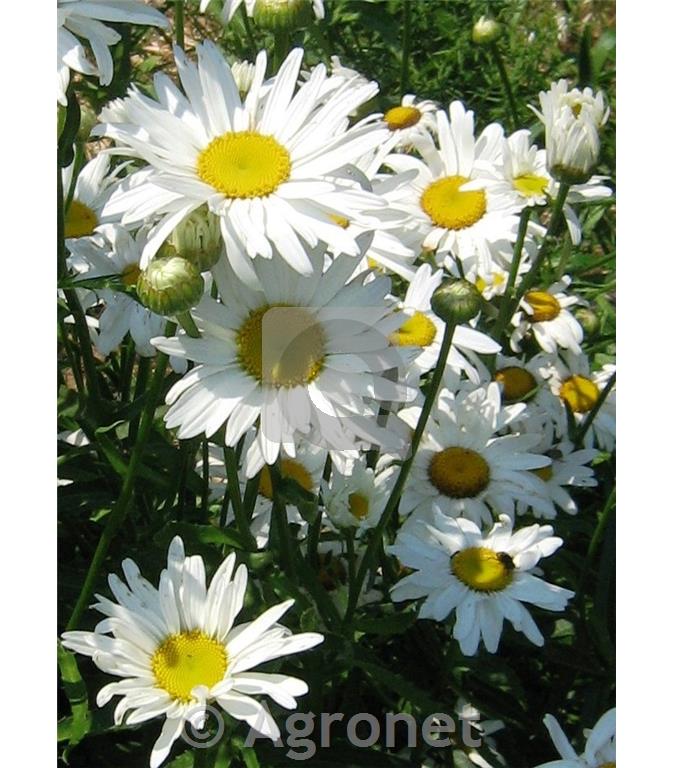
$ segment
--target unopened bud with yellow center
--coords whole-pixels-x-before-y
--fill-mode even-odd
[[[187,260],[174,254],[168,255],[173,250],[171,246],[162,249],[162,255],[154,259],[138,277],[136,289],[140,301],[152,311],[160,315],[169,316],[185,312],[198,303],[204,291],[204,281],[197,268]]]
[[[482,299],[478,289],[471,283],[463,279],[449,279],[443,281],[441,285],[435,290],[431,298],[431,307],[433,312],[442,320],[447,323],[464,323],[475,317],[481,309]]]
[[[222,238],[219,217],[209,211],[205,204],[182,220],[170,236],[170,244],[174,247],[177,254],[191,263],[201,272],[207,271],[215,265],[219,259],[222,251]]]
[[[594,311],[586,307],[581,307],[576,310],[575,315],[584,332],[585,338],[590,338],[596,335],[600,329],[600,319]]]
[[[472,32],[472,39],[475,44],[480,45],[487,45],[495,42],[502,36],[502,25],[493,19],[482,16],[474,25]]]
[[[290,31],[308,26],[313,21],[315,16],[323,17],[315,13],[312,0],[256,0],[253,13],[253,19],[258,26],[273,32],[284,31]]]

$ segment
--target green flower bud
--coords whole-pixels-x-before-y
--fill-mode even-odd
[[[222,250],[222,240],[219,217],[209,211],[207,206],[203,205],[186,218],[182,220],[170,236],[170,243],[174,248],[177,255],[189,261],[201,272],[207,271],[216,264],[220,257]]]
[[[586,307],[581,307],[576,310],[575,315],[576,318],[580,324],[587,338],[595,336],[600,331],[600,319],[594,311]]]
[[[442,320],[447,323],[464,323],[475,317],[481,309],[482,303],[482,298],[477,288],[467,280],[447,278],[434,292],[431,299],[431,310]]]
[[[308,26],[313,20],[314,16],[311,0],[257,0],[254,7],[253,18],[256,24],[262,28],[273,32],[284,31],[290,31]]]
[[[139,276],[136,287],[137,295],[144,305],[157,314],[169,316],[187,311],[199,302],[204,290],[204,281],[197,268],[187,260],[177,255],[158,255]],[[163,254],[170,253],[171,246],[162,249]]]
[[[475,24],[472,31],[472,38],[474,43],[478,45],[486,45],[491,44],[498,40],[502,34],[502,26],[496,20],[482,16]]]

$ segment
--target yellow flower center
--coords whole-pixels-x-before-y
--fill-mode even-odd
[[[243,369],[262,384],[288,388],[308,384],[318,376],[322,369],[325,357],[325,336],[322,328],[311,311],[300,307],[289,307],[281,305],[259,307],[251,313],[237,332],[238,361]]]
[[[454,446],[446,448],[434,454],[429,465],[429,478],[433,485],[445,496],[458,499],[475,497],[488,486],[490,479],[490,468],[485,459],[477,452],[471,449]]]
[[[95,228],[98,224],[98,220],[94,211],[83,203],[73,199],[71,202],[66,215],[64,225],[64,236],[67,238],[74,238],[86,236],[93,234]]]
[[[131,264],[126,266],[121,273],[121,279],[124,285],[130,287],[135,286],[141,273],[140,268],[138,264]]]
[[[349,506],[349,510],[351,514],[360,520],[365,519],[369,513],[369,501],[367,497],[362,494],[355,492],[357,493],[351,493],[348,498]]]
[[[454,575],[464,584],[473,590],[480,592],[491,592],[503,590],[511,583],[515,567],[511,557],[506,552],[499,552],[483,547],[470,547],[454,554],[451,560],[451,568]]]
[[[291,164],[289,152],[271,136],[262,135],[252,131],[226,133],[212,140],[208,146],[200,152],[197,162],[197,172],[202,181],[210,185],[228,198],[254,198],[268,196],[290,177]]]
[[[401,325],[399,329],[391,334],[389,339],[392,344],[398,346],[412,346],[427,347],[434,341],[437,331],[436,327],[432,321],[424,314],[417,311]]]
[[[482,218],[486,211],[486,194],[484,190],[461,191],[460,187],[470,180],[465,177],[457,175],[439,179],[428,186],[421,196],[421,207],[436,226],[452,230],[460,230],[470,227]]]
[[[533,375],[524,368],[516,366],[507,366],[496,371],[494,377],[497,382],[502,386],[503,398],[506,402],[518,402],[522,400],[535,390],[537,384]]]
[[[228,662],[226,650],[221,643],[199,630],[193,630],[168,636],[152,655],[151,666],[157,685],[168,693],[175,699],[185,703],[191,701],[191,691],[196,686],[203,685],[210,688],[223,679],[227,669]]]
[[[310,474],[300,462],[289,458],[282,458],[280,465],[280,473],[283,478],[292,478],[305,490],[311,492],[313,488],[313,482]],[[261,471],[258,491],[259,495],[271,500],[273,496],[271,475],[268,466],[264,466]]]
[[[530,291],[525,294],[524,298],[531,308],[533,312],[530,316],[531,322],[544,322],[553,320],[560,314],[561,307],[557,299],[552,295],[543,291]]]
[[[566,379],[562,384],[559,393],[560,398],[566,403],[574,413],[584,414],[590,411],[595,405],[600,395],[600,391],[597,385],[591,380],[581,375],[575,374]]]
[[[343,229],[347,229],[350,225],[350,220],[347,218],[338,214],[329,214],[329,217],[332,222]]]
[[[526,197],[533,197],[541,195],[547,191],[548,181],[545,177],[532,174],[524,174],[517,177],[513,180],[513,185],[520,193]]]
[[[534,474],[544,481],[547,482],[553,477],[553,471],[551,463],[550,465],[543,467],[531,470],[533,474]]]
[[[420,121],[422,114],[420,110],[415,107],[409,106],[397,106],[388,110],[385,114],[383,118],[390,130],[399,130],[411,127],[415,125]]]
[[[616,762],[605,762],[607,763],[603,763],[597,768],[616,768]]]
[[[505,284],[505,279],[504,275],[497,273],[493,273],[491,285],[495,288],[497,288]],[[490,286],[482,276],[478,276],[475,282],[475,285],[478,291],[483,294],[486,289]]]

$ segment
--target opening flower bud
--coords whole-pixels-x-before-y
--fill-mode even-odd
[[[177,255],[189,261],[201,272],[207,271],[216,264],[220,257],[222,250],[222,238],[219,217],[210,212],[205,204],[182,220],[170,236],[170,243],[174,248]]]
[[[466,280],[448,278],[434,292],[431,299],[431,309],[443,322],[463,323],[469,321],[477,315],[481,308],[481,296],[477,288],[471,283]]]
[[[169,316],[185,312],[198,303],[204,291],[204,281],[197,267],[182,257],[170,254],[173,247],[169,246],[161,250],[159,254],[138,277],[136,289],[139,298],[144,305],[157,314]]]
[[[485,45],[492,44],[502,36],[502,25],[493,19],[481,16],[474,26],[472,32],[472,39],[475,44],[480,45]]]

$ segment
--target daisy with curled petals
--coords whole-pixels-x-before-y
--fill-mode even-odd
[[[538,481],[529,471],[550,465],[549,457],[530,452],[540,441],[539,434],[497,434],[526,409],[524,404],[501,407],[500,391],[497,384],[493,383],[488,386],[455,395],[447,389],[441,390],[412,464],[410,480],[405,487],[400,502],[400,514],[428,517],[434,508],[450,517],[465,517],[477,523],[490,523],[500,512],[515,517],[515,500],[537,489]],[[420,414],[420,407],[414,406],[400,411],[399,415],[413,430]]]
[[[492,248],[501,241],[514,242],[518,226],[518,214],[523,206],[509,185],[499,174],[504,137],[501,125],[491,124],[475,139],[473,113],[456,101],[449,106],[450,119],[444,111],[437,112],[438,150],[432,143],[422,142],[418,147],[423,160],[406,155],[391,155],[385,162],[396,172],[416,170],[418,175],[410,184],[413,194],[408,198],[409,209],[421,219],[424,235],[424,247],[445,256],[445,265],[450,271],[456,262],[477,255],[482,271],[489,273],[493,258]]]
[[[303,52],[297,48],[288,55],[270,87],[264,81],[266,53],[257,55],[254,80],[243,102],[230,68],[216,46],[209,41],[197,47],[198,65],[188,60],[181,49],[175,48],[175,59],[184,94],[162,73],[155,75],[156,102],[133,87],[125,100],[102,112],[103,123],[94,130],[117,141],[119,151],[144,160],[150,165],[127,178],[105,208],[106,215],[122,215],[122,223],[130,225],[155,214],[160,217],[143,252],[143,267],[178,223],[203,203],[219,217],[228,258],[249,282],[255,279],[249,260],[257,256],[270,260],[275,251],[301,274],[311,274],[312,266],[306,251],[322,241],[335,253],[360,254],[355,236],[333,221],[334,214],[355,221],[361,211],[383,208],[386,203],[351,180],[336,176],[332,172],[358,159],[383,141],[386,129],[368,119],[349,129],[347,115],[377,92],[376,83],[354,86],[346,84],[320,103],[319,94],[327,73],[321,64],[295,93]]]
[[[438,288],[445,276],[443,270],[439,269],[433,273],[430,264],[422,264],[410,282],[405,297],[400,303],[398,309],[408,317],[399,328],[391,333],[390,340],[395,346],[420,348],[421,352],[413,361],[407,372],[407,380],[414,383],[425,373],[434,368],[438,360],[445,323],[432,312],[430,303],[434,291]],[[480,384],[480,376],[476,369],[462,352],[466,350],[484,354],[496,354],[500,349],[500,345],[488,336],[466,325],[460,325],[455,328],[447,364],[458,371],[465,371],[466,375],[476,384]]]
[[[61,105],[67,105],[66,92],[70,78],[70,68],[85,75],[98,74],[101,85],[108,85],[113,79],[113,60],[108,47],[121,40],[120,34],[102,21],[133,23],[167,28],[170,22],[162,13],[139,0],[58,0],[57,7],[58,38],[57,43],[57,68],[58,100]],[[95,65],[88,60],[83,46],[78,38],[82,38],[88,41],[94,54]]]
[[[503,174],[527,206],[545,205],[558,196],[559,183],[551,177],[547,169],[546,150],[531,145],[530,131],[524,129],[516,132],[507,138],[503,153]],[[573,185],[569,191],[563,211],[573,245],[578,245],[581,241],[581,223],[571,204],[580,204],[604,199],[612,195],[612,190],[603,184],[604,177],[592,176],[586,183]]]
[[[555,353],[558,347],[569,350],[577,355],[581,353],[580,345],[583,339],[583,331],[580,324],[568,309],[579,302],[579,298],[565,294],[571,282],[570,276],[563,276],[559,281],[553,284],[546,290],[534,290],[526,292],[521,300],[519,309],[514,313],[511,321],[514,328],[511,335],[510,344],[513,350],[517,352],[521,350],[520,343],[530,330],[541,349],[549,353]]]
[[[555,357],[549,356],[539,359],[539,373],[547,381],[549,389],[545,402],[550,415],[554,419],[558,436],[567,435],[567,409],[571,412],[576,424],[580,429],[584,420],[598,402],[602,391],[616,371],[616,367],[611,364],[604,364],[599,371],[592,371],[586,354],[574,355],[567,353]],[[596,445],[603,450],[610,451],[614,450],[616,433],[616,389],[613,387],[590,425],[584,443],[589,447]]]
[[[551,526],[532,525],[513,532],[511,519],[503,515],[486,535],[470,520],[448,518],[436,511],[432,525],[422,521],[412,521],[402,528],[394,545],[387,550],[397,556],[403,566],[415,569],[413,573],[400,580],[390,591],[394,602],[425,597],[418,617],[443,621],[455,610],[457,617],[452,631],[464,655],[475,655],[482,637],[487,651],[493,653],[497,652],[505,618],[536,645],[542,646],[545,640],[523,602],[554,611],[563,611],[573,592],[548,583],[531,573],[541,558],[551,555],[561,546],[563,540],[554,536]]]
[[[584,734],[586,739],[585,749],[581,756],[577,754],[556,719],[550,714],[546,714],[543,721],[561,758],[538,766],[536,768],[616,768],[616,709],[614,708],[604,713],[591,730],[585,730]]]
[[[129,288],[135,285],[140,274],[139,262],[143,243],[143,233],[133,236],[123,227],[115,224],[100,225],[94,236],[77,238],[65,241],[70,253],[69,264],[77,273],[77,279],[82,280],[117,275],[123,284]],[[157,353],[149,340],[163,332],[165,324],[165,318],[149,310],[127,293],[109,288],[98,288],[93,292],[106,306],[99,318],[98,324],[99,332],[94,345],[104,357],[118,347],[128,332],[132,337],[139,355],[145,357],[152,357]]]
[[[302,680],[284,675],[250,671],[265,662],[312,648],[325,639],[318,633],[293,634],[278,621],[295,602],[291,600],[272,607],[252,621],[233,627],[245,601],[248,569],[242,564],[235,570],[235,554],[230,554],[218,569],[207,588],[204,563],[200,556],[186,557],[182,540],[175,536],[168,549],[167,568],[162,571],[158,590],[142,577],[136,564],[128,558],[121,564],[127,584],[115,575],[109,575],[109,585],[118,603],[99,595],[95,608],[106,616],[92,632],[73,631],[62,634],[64,647],[90,657],[102,671],[125,679],[105,685],[97,695],[98,706],[104,706],[113,696],[122,696],[115,710],[115,724],[137,724],[164,715],[166,720],[151,753],[150,768],[156,768],[167,759],[173,743],[183,732],[187,722],[201,730],[209,702],[216,702],[228,715],[245,722],[265,737],[276,739],[281,732],[267,708],[250,695],[266,695],[285,708],[296,708],[296,698],[309,690]]]
[[[379,277],[367,282],[365,273],[347,281],[357,264],[349,257],[341,254],[321,275],[322,252],[313,252],[314,268],[311,275],[297,281],[296,274],[281,258],[255,260],[254,266],[261,290],[254,291],[237,278],[227,260],[220,260],[213,270],[223,303],[205,297],[193,313],[203,338],[158,338],[152,342],[163,351],[194,361],[197,365],[167,394],[168,411],[165,417],[168,428],[177,427],[180,440],[205,433],[208,438],[226,422],[226,445],[234,446],[259,418],[258,434],[246,455],[260,455],[267,464],[274,463],[282,448],[293,459],[299,439],[327,448],[339,469],[362,443],[403,446],[402,437],[375,422],[380,401],[408,402],[416,396],[416,389],[390,380],[384,374],[394,368],[403,369],[408,357],[391,345],[380,327],[392,311],[385,299],[390,289],[390,278]],[[247,464],[246,474],[256,473],[253,462]]]

